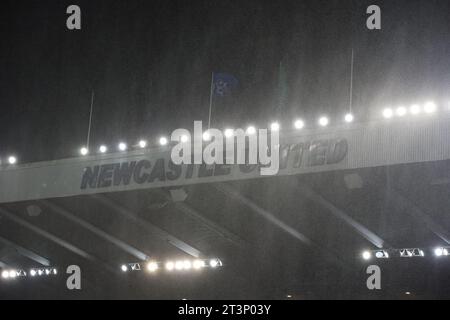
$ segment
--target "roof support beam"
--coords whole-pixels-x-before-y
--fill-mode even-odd
[[[1,243],[16,250],[19,254],[36,262],[43,266],[50,266],[50,261],[47,259],[23,247],[5,238],[1,237],[0,238],[0,243]]]
[[[145,260],[149,257],[146,254],[121,240],[107,233],[95,226],[76,216],[67,210],[62,207],[47,200],[43,200],[42,203],[44,204],[56,213],[60,215],[74,223],[88,230],[96,235],[101,238],[109,242],[131,255],[140,260]]]
[[[176,247],[182,251],[194,257],[200,257],[201,255],[200,251],[181,240],[173,236],[167,232],[142,219],[136,215],[130,210],[117,203],[103,195],[93,195],[92,197],[100,202],[104,205],[118,213],[142,227],[146,229],[148,232],[166,242]]]

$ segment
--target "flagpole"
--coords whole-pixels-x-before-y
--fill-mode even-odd
[[[92,90],[91,95],[90,113],[89,118],[89,123],[88,127],[87,140],[86,147],[89,151],[90,136],[91,132],[92,116],[93,112],[94,96],[94,90]]]
[[[208,129],[210,129],[211,121],[212,107],[213,101],[213,97],[214,89],[213,91],[214,85],[214,72],[212,72],[211,77],[210,95],[209,108],[208,126]]]
[[[352,47],[351,58],[351,67],[350,84],[350,89],[349,106],[349,112],[352,113],[353,94],[353,82],[354,64],[354,51]]]

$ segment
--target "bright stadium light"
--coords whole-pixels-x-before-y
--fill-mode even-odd
[[[406,115],[407,111],[407,109],[405,107],[401,106],[402,107],[398,107],[396,110],[396,115],[400,117],[402,117]]]
[[[183,270],[184,268],[184,262],[182,261],[176,261],[175,265],[175,269],[178,270]]]
[[[435,248],[434,252],[435,256],[439,257],[444,256],[448,256],[449,254],[449,252],[447,248],[439,247],[437,248]]]
[[[127,150],[127,146],[124,142],[120,142],[118,145],[118,149],[121,151],[125,151]]]
[[[188,142],[189,141],[189,137],[186,135],[182,135],[181,138],[181,142],[184,143]]]
[[[122,264],[121,269],[123,272],[127,272],[128,270],[128,266],[127,265],[123,265]]]
[[[426,104],[425,102],[424,109],[425,113],[430,114],[435,112],[437,108],[435,103],[433,102],[427,102]]]
[[[107,148],[105,145],[101,145],[99,148],[99,152],[102,153],[106,153],[108,149]]]
[[[392,118],[393,114],[393,110],[390,108],[385,108],[382,113],[384,118],[388,119]]]
[[[318,120],[320,126],[324,127],[328,125],[329,123],[329,119],[327,117],[323,116],[319,118],[319,122]]]
[[[58,274],[56,273],[58,273],[56,268],[53,269],[53,274],[56,275]]]
[[[143,140],[140,140],[138,144],[140,148],[146,148],[147,145],[147,141]]]
[[[10,270],[9,273],[9,278],[16,278],[17,275],[17,271],[15,270]]]
[[[304,126],[304,121],[300,119],[297,119],[294,123],[294,125],[295,129],[299,130],[303,128]]]
[[[365,260],[367,260],[371,259],[372,255],[370,251],[364,251],[362,254],[362,258]]]
[[[9,277],[9,271],[5,270],[3,270],[1,275],[3,279],[8,279]]]
[[[415,104],[411,106],[409,111],[411,111],[409,112],[413,115],[416,115],[420,113],[421,111],[421,109],[419,105]]]
[[[8,159],[8,163],[12,165],[17,163],[17,158],[14,156],[10,156]]]
[[[203,136],[202,136],[204,141],[209,141],[211,140],[211,136],[209,132],[207,131],[206,130],[203,134]]]
[[[82,156],[86,156],[89,152],[87,148],[86,147],[82,147],[80,150],[80,153]]]
[[[149,262],[147,265],[147,269],[149,272],[153,272],[157,271],[158,267],[158,264],[155,262]]]
[[[280,124],[277,122],[273,122],[270,127],[271,131],[279,131],[280,129]]]
[[[232,129],[225,129],[224,134],[226,138],[231,138],[234,134],[234,130]]]
[[[37,273],[36,270],[32,269],[31,271],[30,269],[30,276],[34,277],[34,275],[35,277]]]
[[[215,268],[220,265],[219,264],[219,263],[217,259],[211,259],[209,263],[209,264],[211,268]]]
[[[167,145],[168,143],[168,142],[167,138],[163,137],[162,136],[159,140],[159,144],[163,146]]]
[[[254,135],[256,132],[256,128],[253,126],[249,126],[246,131],[246,133],[250,135]]]
[[[205,262],[202,260],[195,260],[193,263],[193,268],[197,270],[202,268],[205,267]]]
[[[183,267],[185,270],[189,270],[192,268],[192,264],[191,261],[187,260],[186,259],[183,263]]]
[[[344,118],[345,122],[349,123],[353,122],[354,118],[353,114],[349,113],[347,114],[346,114]]]
[[[375,257],[378,259],[385,259],[389,258],[389,255],[387,251],[383,250],[380,250],[375,252]]]
[[[170,271],[174,270],[175,266],[175,264],[171,261],[170,261],[166,263],[165,266],[166,270]]]

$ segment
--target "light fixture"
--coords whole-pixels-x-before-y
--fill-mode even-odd
[[[435,112],[437,108],[435,103],[433,102],[427,102],[426,104],[425,102],[424,108],[424,112],[428,114],[434,113]]]
[[[370,251],[364,251],[362,254],[362,258],[365,260],[367,260],[371,259],[372,255]]]
[[[218,260],[216,259],[211,259],[209,263],[210,267],[212,268],[216,268],[219,264]]]
[[[198,270],[199,269],[203,268],[205,266],[205,262],[202,260],[195,260],[193,263],[193,268]]]
[[[280,126],[278,122],[273,122],[270,127],[271,131],[278,131],[280,130]]]
[[[138,144],[140,148],[146,148],[147,145],[147,141],[143,140],[140,140]]]
[[[158,268],[158,264],[155,262],[149,262],[147,265],[147,270],[150,272],[155,272]]]
[[[181,142],[183,143],[187,143],[189,141],[189,137],[186,135],[182,135],[181,138]]]
[[[86,156],[88,153],[89,152],[87,148],[86,147],[82,147],[80,150],[80,154],[83,156]]]
[[[123,265],[122,264],[121,269],[123,272],[127,272],[128,270],[128,266],[127,265]]]
[[[380,250],[375,252],[375,257],[378,259],[385,259],[389,258],[389,255],[387,251],[383,250]]]
[[[211,136],[209,132],[207,131],[206,130],[203,134],[203,136],[202,136],[204,141],[209,141],[211,140]]]
[[[174,269],[175,265],[172,261],[168,261],[165,265],[166,270],[171,271]]]
[[[297,119],[294,123],[294,127],[299,130],[303,128],[304,126],[304,121],[300,119]]]
[[[353,122],[354,118],[353,114],[349,113],[347,113],[344,118],[345,122],[349,123]]]
[[[9,157],[8,158],[8,163],[12,165],[17,163],[17,158],[15,156],[11,156]]]
[[[118,149],[121,151],[125,151],[127,150],[127,146],[124,142],[120,142],[118,145]]]
[[[382,113],[384,118],[388,119],[391,118],[392,118],[393,114],[393,110],[390,108],[385,108]]]
[[[37,273],[36,270],[32,269],[31,271],[30,269],[30,276],[34,277],[34,275],[35,277]]]
[[[175,265],[175,269],[177,270],[181,270],[184,269],[184,262],[182,261],[176,261]]]
[[[400,117],[402,117],[406,115],[407,111],[407,109],[405,107],[401,106],[402,107],[398,107],[396,110],[396,115]]]
[[[168,142],[167,138],[163,137],[162,136],[159,140],[159,144],[163,146],[167,145]]]
[[[416,115],[420,113],[421,111],[421,109],[419,105],[415,104],[410,107],[410,112],[412,115]]]
[[[224,134],[226,138],[231,138],[234,134],[234,130],[232,129],[228,129],[230,128],[226,129],[225,128]]]
[[[16,278],[17,275],[17,271],[15,270],[10,270],[9,273],[9,278]]]
[[[3,279],[8,279],[9,277],[9,271],[5,270],[3,270],[1,275]]]
[[[319,122],[318,120],[320,126],[324,127],[328,125],[329,123],[329,119],[327,117],[323,116],[319,118]]]
[[[99,148],[99,152],[102,153],[106,153],[108,149],[107,148],[105,145],[101,145]]]
[[[254,135],[256,132],[256,128],[253,126],[249,126],[246,131],[246,133],[250,135]]]

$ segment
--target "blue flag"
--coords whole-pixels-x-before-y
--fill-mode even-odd
[[[225,96],[229,94],[238,86],[239,82],[233,75],[225,73],[214,73],[213,76],[213,94],[217,96]]]

